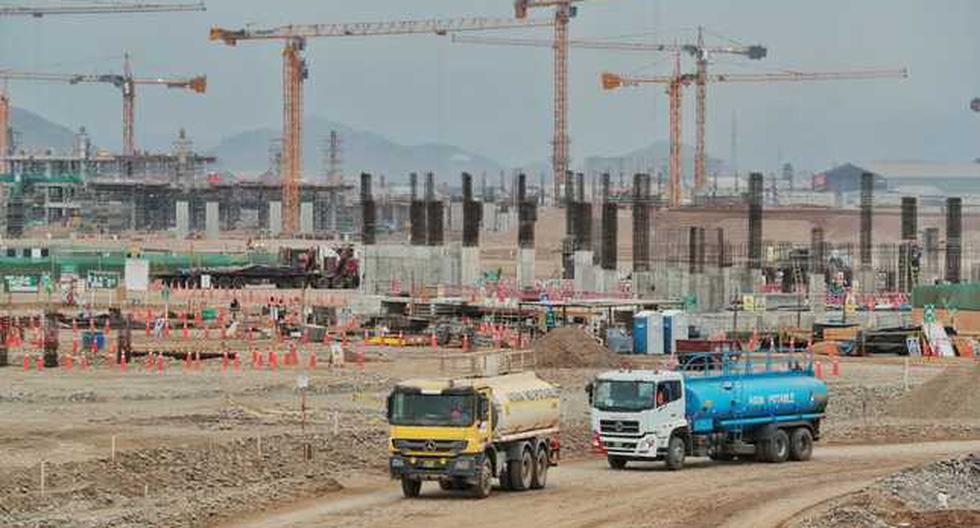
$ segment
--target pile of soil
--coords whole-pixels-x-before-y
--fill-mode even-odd
[[[596,342],[592,336],[580,327],[576,326],[567,326],[552,330],[540,338],[533,342],[537,366],[548,368],[592,368],[614,367],[619,363],[618,357],[608,349]]]
[[[980,419],[980,393],[975,389],[980,380],[980,365],[970,368],[952,367],[912,390],[896,403],[893,412],[897,417],[924,419]]]

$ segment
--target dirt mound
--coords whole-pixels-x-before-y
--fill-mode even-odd
[[[533,345],[537,367],[559,368],[613,367],[619,363],[617,356],[600,344],[588,333],[579,326],[568,326],[554,329],[535,341]]]
[[[980,392],[976,391],[976,387],[980,382],[980,365],[971,368],[952,367],[912,390],[895,404],[893,411],[896,416],[907,418],[938,419],[980,419]]]

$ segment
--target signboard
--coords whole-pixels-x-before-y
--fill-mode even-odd
[[[134,258],[127,258],[125,262],[124,275],[125,273],[125,285],[127,290],[134,291],[147,291],[149,286],[149,263],[147,260]]]
[[[211,276],[208,274],[202,274],[200,277],[200,281],[201,289],[209,289],[212,287],[211,280]]]
[[[10,293],[37,293],[40,278],[36,275],[4,275],[4,283],[6,287],[6,291]]]
[[[86,289],[115,289],[119,284],[119,272],[89,270],[87,275],[86,282]]]

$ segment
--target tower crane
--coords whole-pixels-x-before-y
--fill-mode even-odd
[[[301,139],[301,130],[303,83],[308,77],[308,69],[302,55],[307,39],[322,37],[357,37],[420,34],[445,35],[456,32],[551,26],[554,22],[548,19],[536,19],[518,20],[503,18],[472,17],[468,18],[351,23],[290,25],[264,29],[225,29],[216,27],[211,29],[210,38],[232,46],[243,40],[275,40],[284,42],[283,57],[283,138],[282,185],[283,233],[294,234],[299,231],[299,187],[302,162]]]
[[[10,110],[8,97],[5,90],[0,89],[0,174],[4,174],[8,172],[8,163],[6,159],[10,152],[10,141],[9,114]]]
[[[705,139],[706,105],[706,84],[704,80],[707,73],[708,60],[711,55],[720,54],[740,55],[753,60],[760,60],[767,56],[767,48],[761,45],[704,45],[703,30],[699,27],[696,43],[680,44],[667,44],[631,42],[597,41],[569,39],[566,44],[572,48],[625,52],[666,52],[673,53],[682,52],[695,58],[698,70],[697,81],[698,92],[697,105],[697,144],[695,160],[695,189],[701,190],[705,182]],[[454,43],[488,44],[516,46],[552,47],[553,43],[540,39],[472,36],[461,36],[453,35],[452,39]]]
[[[670,175],[669,206],[678,207],[681,201],[680,146],[681,142],[681,104],[683,87],[697,83],[699,77],[703,78],[705,83],[726,82],[749,82],[810,81],[859,80],[908,78],[908,69],[892,69],[810,72],[790,72],[746,74],[680,74],[679,58],[675,63],[674,75],[667,76],[632,77],[609,73],[602,73],[601,80],[603,89],[610,90],[626,86],[638,86],[644,84],[657,84],[666,85],[670,103]]]
[[[569,139],[567,131],[567,115],[568,111],[567,88],[568,46],[569,46],[568,31],[569,20],[577,15],[577,4],[586,0],[515,0],[515,15],[519,20],[527,17],[528,9],[554,7],[553,68],[553,94],[554,116],[552,147],[552,159],[555,199],[557,204],[561,186],[569,167]]]
[[[120,90],[123,98],[123,135],[122,140],[123,156],[132,157],[136,151],[134,134],[136,85],[154,85],[175,88],[187,89],[196,93],[205,93],[207,84],[206,76],[198,76],[189,78],[133,77],[127,54],[122,74],[73,74],[32,72],[13,70],[0,70],[0,80],[21,80],[41,82],[68,83],[72,85],[86,83],[98,83],[111,84]],[[4,101],[0,103],[0,130],[9,130],[9,112],[4,111],[9,102],[4,95]],[[6,157],[10,142],[5,132],[0,132],[0,151]]]
[[[170,12],[187,11],[206,11],[204,2],[171,4],[161,3],[131,2],[94,2],[87,4],[74,3],[61,5],[38,6],[20,5],[6,5],[0,6],[0,16],[28,16],[39,18],[49,15],[74,15]]]

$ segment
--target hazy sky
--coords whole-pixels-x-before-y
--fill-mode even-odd
[[[774,0],[597,0],[582,2],[570,32],[574,38],[611,38],[631,35],[657,41],[689,40],[697,24],[736,42],[767,44],[770,57],[760,62],[717,56],[711,66],[715,72],[852,69],[909,66],[909,80],[844,81],[819,83],[721,84],[709,86],[708,154],[729,157],[732,115],[737,112],[739,167],[771,170],[779,158],[815,170],[842,161],[913,159],[964,162],[980,156],[980,115],[967,111],[970,98],[980,95],[980,2],[972,0],[828,0],[817,2]],[[141,146],[164,146],[182,125],[201,147],[212,146],[221,136],[254,127],[281,126],[281,46],[274,42],[241,42],[236,49],[206,39],[209,27],[271,26],[286,23],[337,22],[471,16],[512,16],[511,0],[208,0],[206,13],[0,19],[0,66],[41,71],[98,72],[120,70],[123,50],[131,52],[138,75],[209,75],[207,96],[150,88],[141,89],[137,104],[137,137]],[[517,165],[548,158],[552,122],[550,49],[454,45],[446,37],[420,36],[324,39],[309,42],[305,112],[377,132],[403,143],[447,142]],[[573,50],[570,62],[570,130],[574,163],[590,155],[618,154],[667,137],[667,100],[660,86],[606,93],[599,88],[599,74],[604,70],[643,74],[669,73],[672,58],[665,56]],[[13,103],[69,126],[87,125],[98,143],[117,148],[120,134],[120,96],[108,86],[71,87],[20,82],[10,85]],[[693,88],[685,98],[685,141],[693,143]],[[549,28],[509,33],[549,38]],[[0,0],[0,4],[30,4],[33,0]]]

